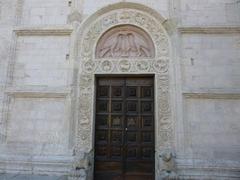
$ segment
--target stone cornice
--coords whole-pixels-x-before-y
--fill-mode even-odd
[[[40,26],[18,27],[14,28],[14,30],[13,30],[16,34],[18,36],[23,36],[36,35],[34,36],[41,35],[45,35],[49,36],[50,35],[57,36],[66,35],[70,35],[72,33],[73,29],[73,27],[68,25],[64,25],[66,26]]]
[[[225,34],[240,33],[240,26],[226,26],[228,27],[222,26],[211,26],[207,27],[195,26],[181,26],[183,27],[178,27],[179,32],[181,32],[183,34]]]
[[[176,161],[177,165],[179,169],[190,169],[188,168],[194,169],[198,169],[207,170],[211,169],[212,170],[237,170],[239,173],[240,166],[240,162],[231,160],[214,160],[208,159],[210,160],[195,159],[191,159],[177,158]]]
[[[186,98],[204,99],[240,99],[240,90],[228,91],[227,90],[225,91],[213,90],[207,91],[201,90],[203,91],[183,91],[183,96]]]
[[[8,87],[4,92],[10,96],[24,98],[64,98],[68,95],[70,94],[71,90],[68,88],[64,88],[56,87],[52,88],[46,87],[34,87],[31,86],[27,87]]]

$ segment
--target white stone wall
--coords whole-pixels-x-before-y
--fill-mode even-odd
[[[3,107],[3,103],[4,95],[3,95],[5,83],[6,83],[7,75],[7,71],[8,63],[10,55],[10,50],[12,39],[12,34],[13,26],[15,22],[16,1],[7,1],[9,2],[4,1],[0,1],[0,109],[4,108]],[[0,121],[1,123],[2,115],[2,110],[0,110]]]
[[[239,69],[240,65],[240,34],[184,34],[182,37],[182,60],[183,88],[197,91],[201,89],[213,89],[230,91],[236,89],[240,89],[240,73]]]
[[[44,161],[50,169],[50,173],[54,172],[67,173],[70,168],[74,137],[75,129],[71,111],[72,106],[70,99],[72,87],[76,86],[76,79],[73,75],[74,69],[76,69],[74,45],[76,38],[74,34],[78,23],[69,24],[68,15],[78,10],[83,21],[102,8],[123,1],[117,0],[72,0],[70,4],[68,0],[0,0],[0,149],[0,172],[14,169],[36,172],[29,167],[20,164],[27,161],[28,157],[38,157],[37,161]],[[177,161],[182,176],[194,178],[202,174],[209,176],[224,169],[222,176],[240,177],[238,171],[240,167],[240,113],[240,0],[132,0],[127,1],[141,4],[153,9],[166,19],[165,25],[172,41],[173,51],[171,83],[176,92],[172,97],[173,113],[175,124],[175,142]],[[58,169],[54,167],[62,165],[59,159],[65,161],[66,167]],[[18,158],[19,166],[12,168],[11,162],[15,162]],[[211,169],[205,173],[203,167]],[[189,166],[194,168],[189,170]]]
[[[200,0],[202,1],[194,0],[181,0],[181,13],[182,17],[181,20],[183,25],[188,26],[220,26],[237,25],[237,27],[240,23],[240,15],[239,11],[240,7],[240,2],[237,0]]]
[[[69,124],[65,114],[65,100],[61,98],[29,98],[17,97],[13,98],[10,104],[10,109],[7,130],[7,135],[8,153],[18,154],[33,155],[63,155],[67,153],[68,146],[69,130]]]
[[[68,1],[64,0],[24,0],[24,4],[23,9],[21,24],[24,25],[57,25],[66,24],[67,22],[67,17],[70,11],[70,7],[68,7]]]
[[[200,171],[208,178],[217,178],[214,173],[221,177],[225,177],[228,171],[234,177],[239,177],[237,167],[239,168],[240,157],[239,155],[240,151],[239,140],[240,142],[239,126],[240,72],[240,48],[239,43],[240,35],[240,31],[236,29],[226,28],[227,27],[239,27],[240,23],[240,1],[196,1],[182,0],[180,9],[181,19],[180,31],[182,32],[180,45],[181,49],[180,58],[181,86],[183,96],[182,109],[181,113],[182,117],[181,123],[177,123],[177,132],[179,133],[178,142],[181,155],[189,161],[183,161],[179,160],[179,164],[183,164],[181,172],[191,178],[198,176]],[[185,166],[190,165],[194,168],[189,172]],[[210,168],[206,171],[204,167]],[[221,173],[217,170],[221,168]]]
[[[170,1],[168,0],[130,0],[126,2],[130,2],[137,3],[144,5],[148,4],[147,5],[147,6],[159,12],[161,12],[161,15],[167,18],[169,17],[169,7]],[[86,1],[82,0],[83,4],[82,8],[81,6],[84,15],[89,16],[98,10],[111,4],[122,2],[121,0],[102,0],[98,1],[92,0],[88,0]]]
[[[72,155],[72,146],[70,146],[70,139],[71,133],[70,129],[71,123],[69,119],[69,109],[71,105],[69,102],[68,91],[71,81],[71,64],[69,58],[71,42],[70,39],[70,30],[65,28],[67,24],[67,17],[71,9],[68,4],[68,1],[58,1],[52,0],[48,1],[24,0],[2,0],[0,3],[0,76],[0,172],[17,172],[22,171],[26,172],[51,173],[67,173],[71,167]]]
[[[197,99],[194,98],[186,100],[185,112],[186,128],[187,129],[186,134],[189,138],[189,141],[186,145],[186,149],[192,149],[192,157],[198,159],[203,159],[207,160],[212,159],[219,160],[217,161],[226,160],[239,161],[240,154],[239,147],[240,142],[239,133],[240,126],[239,122],[240,112],[240,99]]]
[[[69,37],[65,36],[19,36],[17,39],[16,52],[14,69],[13,80],[13,84],[17,86],[49,86],[47,87],[56,86],[67,86],[68,77],[69,61],[68,57],[66,57],[69,52],[70,43],[69,42]]]

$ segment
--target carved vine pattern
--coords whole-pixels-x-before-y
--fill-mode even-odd
[[[80,59],[81,70],[79,76],[79,112],[78,121],[77,144],[77,148],[82,149],[84,146],[89,151],[92,147],[92,138],[94,97],[94,74],[123,73],[150,73],[155,74],[156,78],[157,92],[156,96],[158,113],[156,116],[157,120],[158,131],[156,145],[160,149],[167,149],[171,147],[173,139],[173,127],[171,117],[169,86],[169,44],[167,35],[163,28],[156,19],[140,11],[134,10],[114,10],[100,17],[87,28],[82,35],[83,39],[81,42]],[[95,48],[98,40],[102,34],[111,28],[119,25],[123,25],[128,24],[140,27],[146,31],[151,37],[155,46],[155,58],[146,57],[140,59],[119,57],[119,58],[110,59],[104,58],[99,59],[95,57]]]

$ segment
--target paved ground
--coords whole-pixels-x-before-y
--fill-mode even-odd
[[[67,177],[65,176],[55,176],[39,175],[28,175],[12,174],[0,174],[0,180],[67,180]]]

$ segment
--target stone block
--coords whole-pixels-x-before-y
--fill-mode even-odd
[[[236,89],[240,89],[240,76],[239,69],[240,65],[239,61],[240,53],[240,48],[238,47],[239,41],[239,34],[210,35],[188,34],[183,36],[182,42],[182,46],[183,58],[181,63],[182,67],[183,83],[185,88],[193,89],[197,90],[201,88],[210,89],[230,89],[234,88]]]
[[[57,86],[67,86],[67,78],[69,67],[69,62],[66,58],[66,56],[69,52],[69,37],[67,36],[19,36],[17,42],[16,61],[15,65],[14,78],[14,83],[17,85],[34,85]]]
[[[9,148],[8,152],[26,154],[32,154],[45,155],[49,154],[58,155],[66,153],[68,148],[68,131],[69,124],[65,117],[65,99],[43,98],[16,98],[12,101],[11,106],[7,129],[7,143]],[[15,148],[11,150],[10,148]]]
[[[187,99],[186,101],[185,122],[187,123],[186,127],[189,131],[190,135],[188,135],[191,139],[190,145],[192,149],[195,158],[206,159],[215,159],[218,155],[218,160],[220,159],[238,161],[240,160],[238,154],[240,153],[239,149],[240,139],[240,126],[239,122],[240,112],[240,99],[233,100],[219,99]],[[220,156],[219,158],[220,152],[224,152]]]
[[[57,0],[59,1],[51,0],[47,0],[49,1],[43,0],[25,0],[22,10],[22,19],[21,24],[26,25],[57,25],[66,24],[67,22],[67,17],[70,11],[70,7],[68,6],[68,2],[64,0]]]

